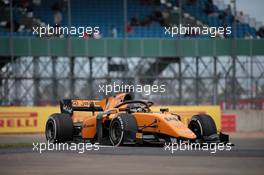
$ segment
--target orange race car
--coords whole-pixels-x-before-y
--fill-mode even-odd
[[[152,102],[144,100],[133,100],[132,95],[127,93],[122,93],[102,100],[62,100],[60,103],[61,113],[52,114],[47,121],[45,134],[48,141],[51,142],[64,142],[80,140],[103,144],[111,144],[115,146],[126,144],[142,144],[146,143],[155,144],[160,144],[171,141],[171,139],[178,140],[187,140],[200,143],[206,142],[221,143],[219,142],[227,143],[229,140],[229,136],[222,133],[217,133],[215,122],[209,115],[197,115],[193,116],[190,122],[186,125],[181,121],[181,117],[174,113],[169,112],[168,109],[160,109],[160,112],[152,112],[150,108],[153,104]]]

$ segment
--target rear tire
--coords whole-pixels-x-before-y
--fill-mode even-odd
[[[46,123],[46,126],[45,133],[47,141],[51,142],[52,143],[59,143],[73,140],[73,131],[74,129],[73,122],[70,115],[68,114],[63,114],[55,113],[50,116]]]
[[[135,143],[136,141],[136,134],[138,130],[137,124],[136,120],[133,115],[127,114],[120,114],[111,121],[109,129],[109,138],[113,146],[118,146],[123,144],[126,142]]]
[[[188,128],[192,130],[195,134],[196,135],[198,140],[202,140],[204,141],[211,136],[212,140],[214,137],[212,137],[212,136],[216,136],[217,138],[217,132],[216,125],[214,121],[211,116],[204,114],[202,115],[197,115],[193,116],[190,122],[189,123]]]

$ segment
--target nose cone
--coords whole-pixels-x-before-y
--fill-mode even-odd
[[[174,132],[176,132],[179,138],[180,137],[191,139],[195,139],[196,137],[196,135],[184,124],[180,121],[177,121],[173,124],[174,128],[173,126]]]
[[[167,135],[169,135],[176,138],[179,137],[189,139],[195,139],[196,137],[196,135],[183,123],[179,120],[178,119],[178,118],[173,115],[169,114],[157,114],[156,117],[160,119],[159,123],[159,127],[158,128],[159,132],[163,133]]]
[[[196,137],[196,136],[190,129],[185,126],[185,128],[180,130],[177,130],[179,137],[181,137],[191,139],[195,139]]]

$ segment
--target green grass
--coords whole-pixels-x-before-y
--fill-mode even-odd
[[[0,143],[0,149],[3,148],[10,148],[25,147],[31,147],[32,145],[33,144],[29,142],[25,143],[27,142],[23,142],[19,143]]]

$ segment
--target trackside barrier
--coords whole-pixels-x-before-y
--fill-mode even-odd
[[[45,129],[45,124],[47,119],[50,114],[59,112],[59,107],[0,107],[0,133],[36,133],[43,132]]]
[[[221,126],[221,131],[226,132],[235,132],[236,130],[236,114],[223,113],[221,117],[221,122],[222,128]]]
[[[236,115],[236,131],[239,132],[251,132],[264,131],[264,110],[225,110],[224,113],[227,113]]]
[[[48,118],[52,113],[56,113],[60,111],[58,106],[53,107],[0,107],[0,134],[3,133],[43,133],[45,129],[45,124]],[[211,115],[214,119],[216,123],[218,130],[221,128],[220,117],[221,112],[219,106],[155,106],[151,108],[154,111],[159,111],[160,108],[169,108],[169,111],[174,112],[181,116],[183,122],[187,124],[192,116],[196,114],[207,114]]]

